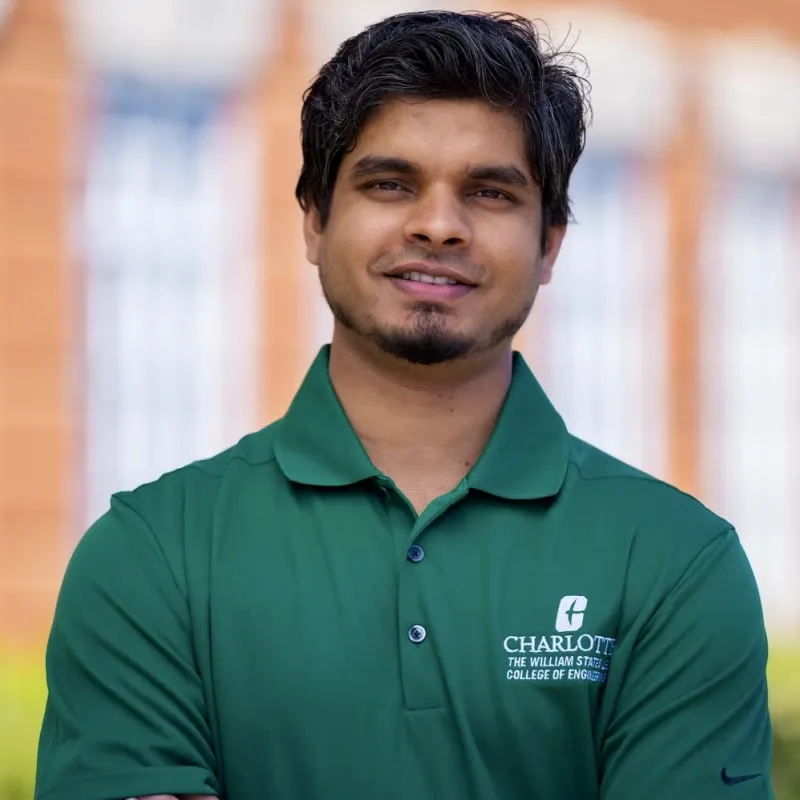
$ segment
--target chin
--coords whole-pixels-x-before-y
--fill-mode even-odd
[[[414,326],[408,326],[404,329],[396,329],[388,331],[376,331],[371,338],[383,352],[409,363],[424,366],[431,366],[465,358],[475,351],[475,342],[471,339],[443,329],[424,331],[415,330]]]

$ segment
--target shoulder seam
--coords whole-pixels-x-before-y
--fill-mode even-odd
[[[724,536],[730,533],[736,534],[735,528],[728,523],[725,528],[712,536],[689,560],[679,574],[672,585],[667,588],[659,599],[656,608],[651,612],[639,633],[637,637],[637,644],[639,639],[650,624],[652,620],[660,611],[663,605],[673,594],[681,584],[693,566],[707,549]]]
[[[126,501],[116,495],[116,500],[139,519],[155,544],[168,571],[178,591],[185,601],[188,602],[188,597],[182,589],[180,584],[167,557],[162,545],[154,530],[144,517]]]
[[[672,594],[681,583],[686,575],[692,567],[707,549],[720,539],[729,534],[737,535],[735,527],[729,523],[726,523],[725,527],[718,532],[712,535],[687,563],[675,582],[665,594],[665,598]]]
[[[223,463],[228,464],[234,461],[241,461],[251,466],[259,466],[267,464],[277,460],[274,453],[269,456],[259,460],[253,461],[241,455],[237,454],[231,456]],[[214,473],[208,470],[203,466],[204,462],[193,462],[185,466],[185,469],[194,469],[210,477],[221,477],[221,474]]]
[[[590,481],[613,480],[630,480],[656,484],[678,493],[691,500],[701,505],[705,505],[697,497],[664,480],[654,476],[645,474],[623,474],[603,475],[589,476],[581,469],[581,465],[570,455],[569,463],[573,465],[583,480]]]

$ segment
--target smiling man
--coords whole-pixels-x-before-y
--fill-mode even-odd
[[[572,437],[511,342],[553,271],[569,218],[568,180],[583,148],[587,107],[583,84],[564,54],[549,53],[531,23],[515,16],[431,12],[394,16],[346,42],[320,73],[305,98],[302,119],[304,165],[296,191],[305,215],[306,246],[336,320],[332,342],[319,353],[286,416],[219,455],[112,498],[110,510],[86,533],[71,559],[60,594],[47,654],[49,695],[41,737],[36,797],[42,800],[106,800],[144,796],[433,800],[656,800],[769,799],[771,739],[765,676],[767,645],[757,587],[734,528],[698,501]]]

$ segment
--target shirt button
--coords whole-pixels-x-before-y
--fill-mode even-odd
[[[408,559],[415,563],[419,563],[424,559],[425,555],[424,551],[422,547],[418,545],[413,545],[409,550],[407,554]]]
[[[408,636],[411,641],[415,643],[420,643],[426,639],[427,633],[424,627],[420,625],[414,625],[409,628],[408,632]]]

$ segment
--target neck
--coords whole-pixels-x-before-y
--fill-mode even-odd
[[[373,463],[396,481],[404,476],[413,482],[413,474],[429,483],[433,476],[440,475],[444,483],[457,483],[477,460],[493,430],[510,384],[512,367],[512,354],[510,346],[469,359],[432,366],[413,365],[387,355],[350,332],[336,327],[330,353],[330,378],[343,408]]]

